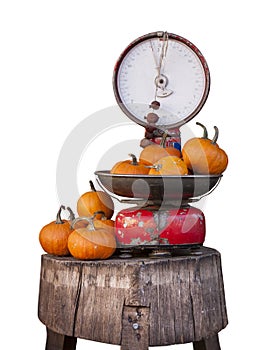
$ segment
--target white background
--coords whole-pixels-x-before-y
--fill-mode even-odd
[[[265,46],[265,9],[263,1],[210,1],[142,1],[65,1],[8,0],[0,3],[0,51],[1,179],[1,253],[1,344],[8,350],[16,348],[42,350],[45,345],[45,328],[37,318],[37,309],[41,250],[37,237],[42,226],[53,220],[59,205],[56,189],[56,172],[57,160],[64,141],[77,124],[92,113],[115,104],[112,86],[112,75],[115,62],[122,50],[137,37],[153,31],[166,30],[183,36],[193,42],[204,54],[211,72],[211,89],[208,100],[196,120],[203,122],[211,129],[214,124],[220,127],[219,145],[227,151],[230,162],[220,185],[209,197],[204,206],[207,225],[206,245],[218,249],[222,255],[222,260],[229,324],[220,334],[221,349],[261,349],[264,345],[265,283],[263,287],[265,272],[265,207],[264,203],[265,187],[265,129],[263,125],[265,114],[266,51]],[[79,340],[77,349],[117,349],[120,347]],[[87,190],[87,175],[81,174],[79,186],[82,192]],[[108,140],[100,146],[99,153],[113,143]],[[192,345],[174,345],[179,349],[191,349]],[[93,173],[94,167],[88,160],[87,169]],[[139,128],[136,132],[141,139],[144,131]],[[195,125],[194,119],[191,123],[192,130]],[[92,152],[97,156],[97,147]]]

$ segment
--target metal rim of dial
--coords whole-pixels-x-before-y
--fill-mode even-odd
[[[193,106],[187,115],[182,115],[178,118],[179,111],[169,120],[164,123],[156,125],[159,128],[165,129],[179,127],[186,123],[196,116],[202,108],[208,96],[210,87],[210,75],[207,63],[204,57],[198,48],[188,40],[178,35],[161,31],[150,33],[139,37],[127,46],[118,59],[115,66],[113,76],[113,87],[116,100],[121,109],[130,119],[144,127],[148,125],[147,121],[141,112],[138,114],[132,111],[129,107],[129,103],[126,103],[121,91],[120,83],[121,79],[121,68],[125,63],[125,61],[134,50],[139,46],[148,43],[152,40],[159,40],[163,41],[166,33],[167,33],[167,40],[174,44],[176,43],[188,53],[195,61],[201,71],[202,89],[200,96],[195,106]],[[161,76],[155,74],[150,84],[160,88],[160,83],[162,87],[166,87],[170,78],[164,72],[159,75]],[[167,101],[168,95],[167,95],[165,99],[161,98],[162,104],[166,106],[167,110]],[[148,105],[153,101],[144,101],[147,105],[147,112],[153,112],[153,109],[148,109]],[[169,89],[167,94],[171,95],[171,90]]]

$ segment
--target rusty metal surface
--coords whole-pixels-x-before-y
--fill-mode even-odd
[[[167,208],[159,208],[156,206],[148,206],[143,208],[138,206],[122,210],[117,214],[115,222],[115,232],[118,246],[156,245],[164,246],[167,245],[192,244],[199,244],[204,242],[205,236],[205,218],[203,213],[200,209],[190,206],[178,208],[169,207]]]
[[[130,258],[153,257],[153,258],[165,256],[186,256],[203,255],[202,251],[206,248],[201,244],[187,244],[171,245],[167,244],[163,245],[151,245],[147,244],[147,245],[136,246],[132,246],[122,245],[117,248],[115,253],[112,258],[114,259],[118,257],[122,259]]]

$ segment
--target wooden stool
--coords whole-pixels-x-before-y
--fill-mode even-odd
[[[227,326],[227,317],[224,293],[220,254],[217,250],[201,247],[188,255],[169,257],[151,258],[143,257],[124,259],[114,257],[108,260],[86,261],[79,261],[69,257],[57,257],[49,255],[42,255],[38,313],[39,319],[47,326],[47,335],[46,350],[75,350],[77,338],[82,338],[112,344],[121,345],[121,350],[146,350],[151,346],[159,346],[192,342],[194,350],[220,350],[218,332]]]

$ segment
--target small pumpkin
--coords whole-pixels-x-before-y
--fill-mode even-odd
[[[65,206],[61,205],[58,211],[56,216],[56,220],[44,226],[41,230],[39,234],[39,241],[44,251],[50,254],[55,255],[62,256],[69,255],[68,244],[68,238],[71,232],[72,232],[71,223],[67,220],[61,218],[61,214],[62,210],[65,210]],[[70,214],[70,220],[73,220],[73,213],[68,206],[68,210]]]
[[[188,174],[188,170],[186,165],[182,159],[178,157],[174,156],[166,156],[157,161],[154,165],[150,167],[149,175],[162,175],[160,176],[169,175],[173,175],[177,176],[182,175],[186,175]]]
[[[71,233],[68,238],[68,248],[71,254],[74,258],[84,260],[105,259],[109,258],[115,251],[116,247],[116,240],[113,234],[107,230],[102,228],[95,228],[92,218],[84,217],[80,217],[73,220],[72,225],[74,229]],[[75,229],[75,224],[81,220],[88,220],[88,227]]]
[[[166,131],[162,136],[161,143],[159,144],[151,144],[146,146],[141,152],[139,157],[139,161],[144,164],[149,165],[153,165],[160,159],[167,156],[172,156],[181,157],[181,152],[177,149],[173,147],[166,147],[165,145],[166,139],[168,135]]]
[[[149,170],[145,165],[137,161],[137,159],[135,155],[133,154],[129,154],[129,156],[133,159],[129,160],[121,161],[115,164],[110,171],[110,173],[115,174],[133,174],[133,175],[137,174],[141,175],[148,174]]]
[[[208,139],[208,133],[206,127],[202,124],[197,122],[196,124],[202,127],[204,131],[202,139],[195,137],[187,141],[184,145],[182,149],[182,153],[183,159],[189,169],[195,174],[220,174],[224,172],[227,167],[228,163],[228,157],[225,151],[218,146],[217,141],[219,133],[219,129],[214,125],[215,134],[212,140]]]
[[[82,216],[89,217],[93,216],[95,212],[100,211],[104,212],[105,215],[107,219],[111,218],[114,212],[114,204],[112,199],[108,193],[101,191],[97,191],[92,181],[89,181],[91,189],[91,191],[89,191],[81,195],[77,202],[77,211],[79,216]],[[101,218],[100,214],[99,216],[98,214],[97,218]]]

